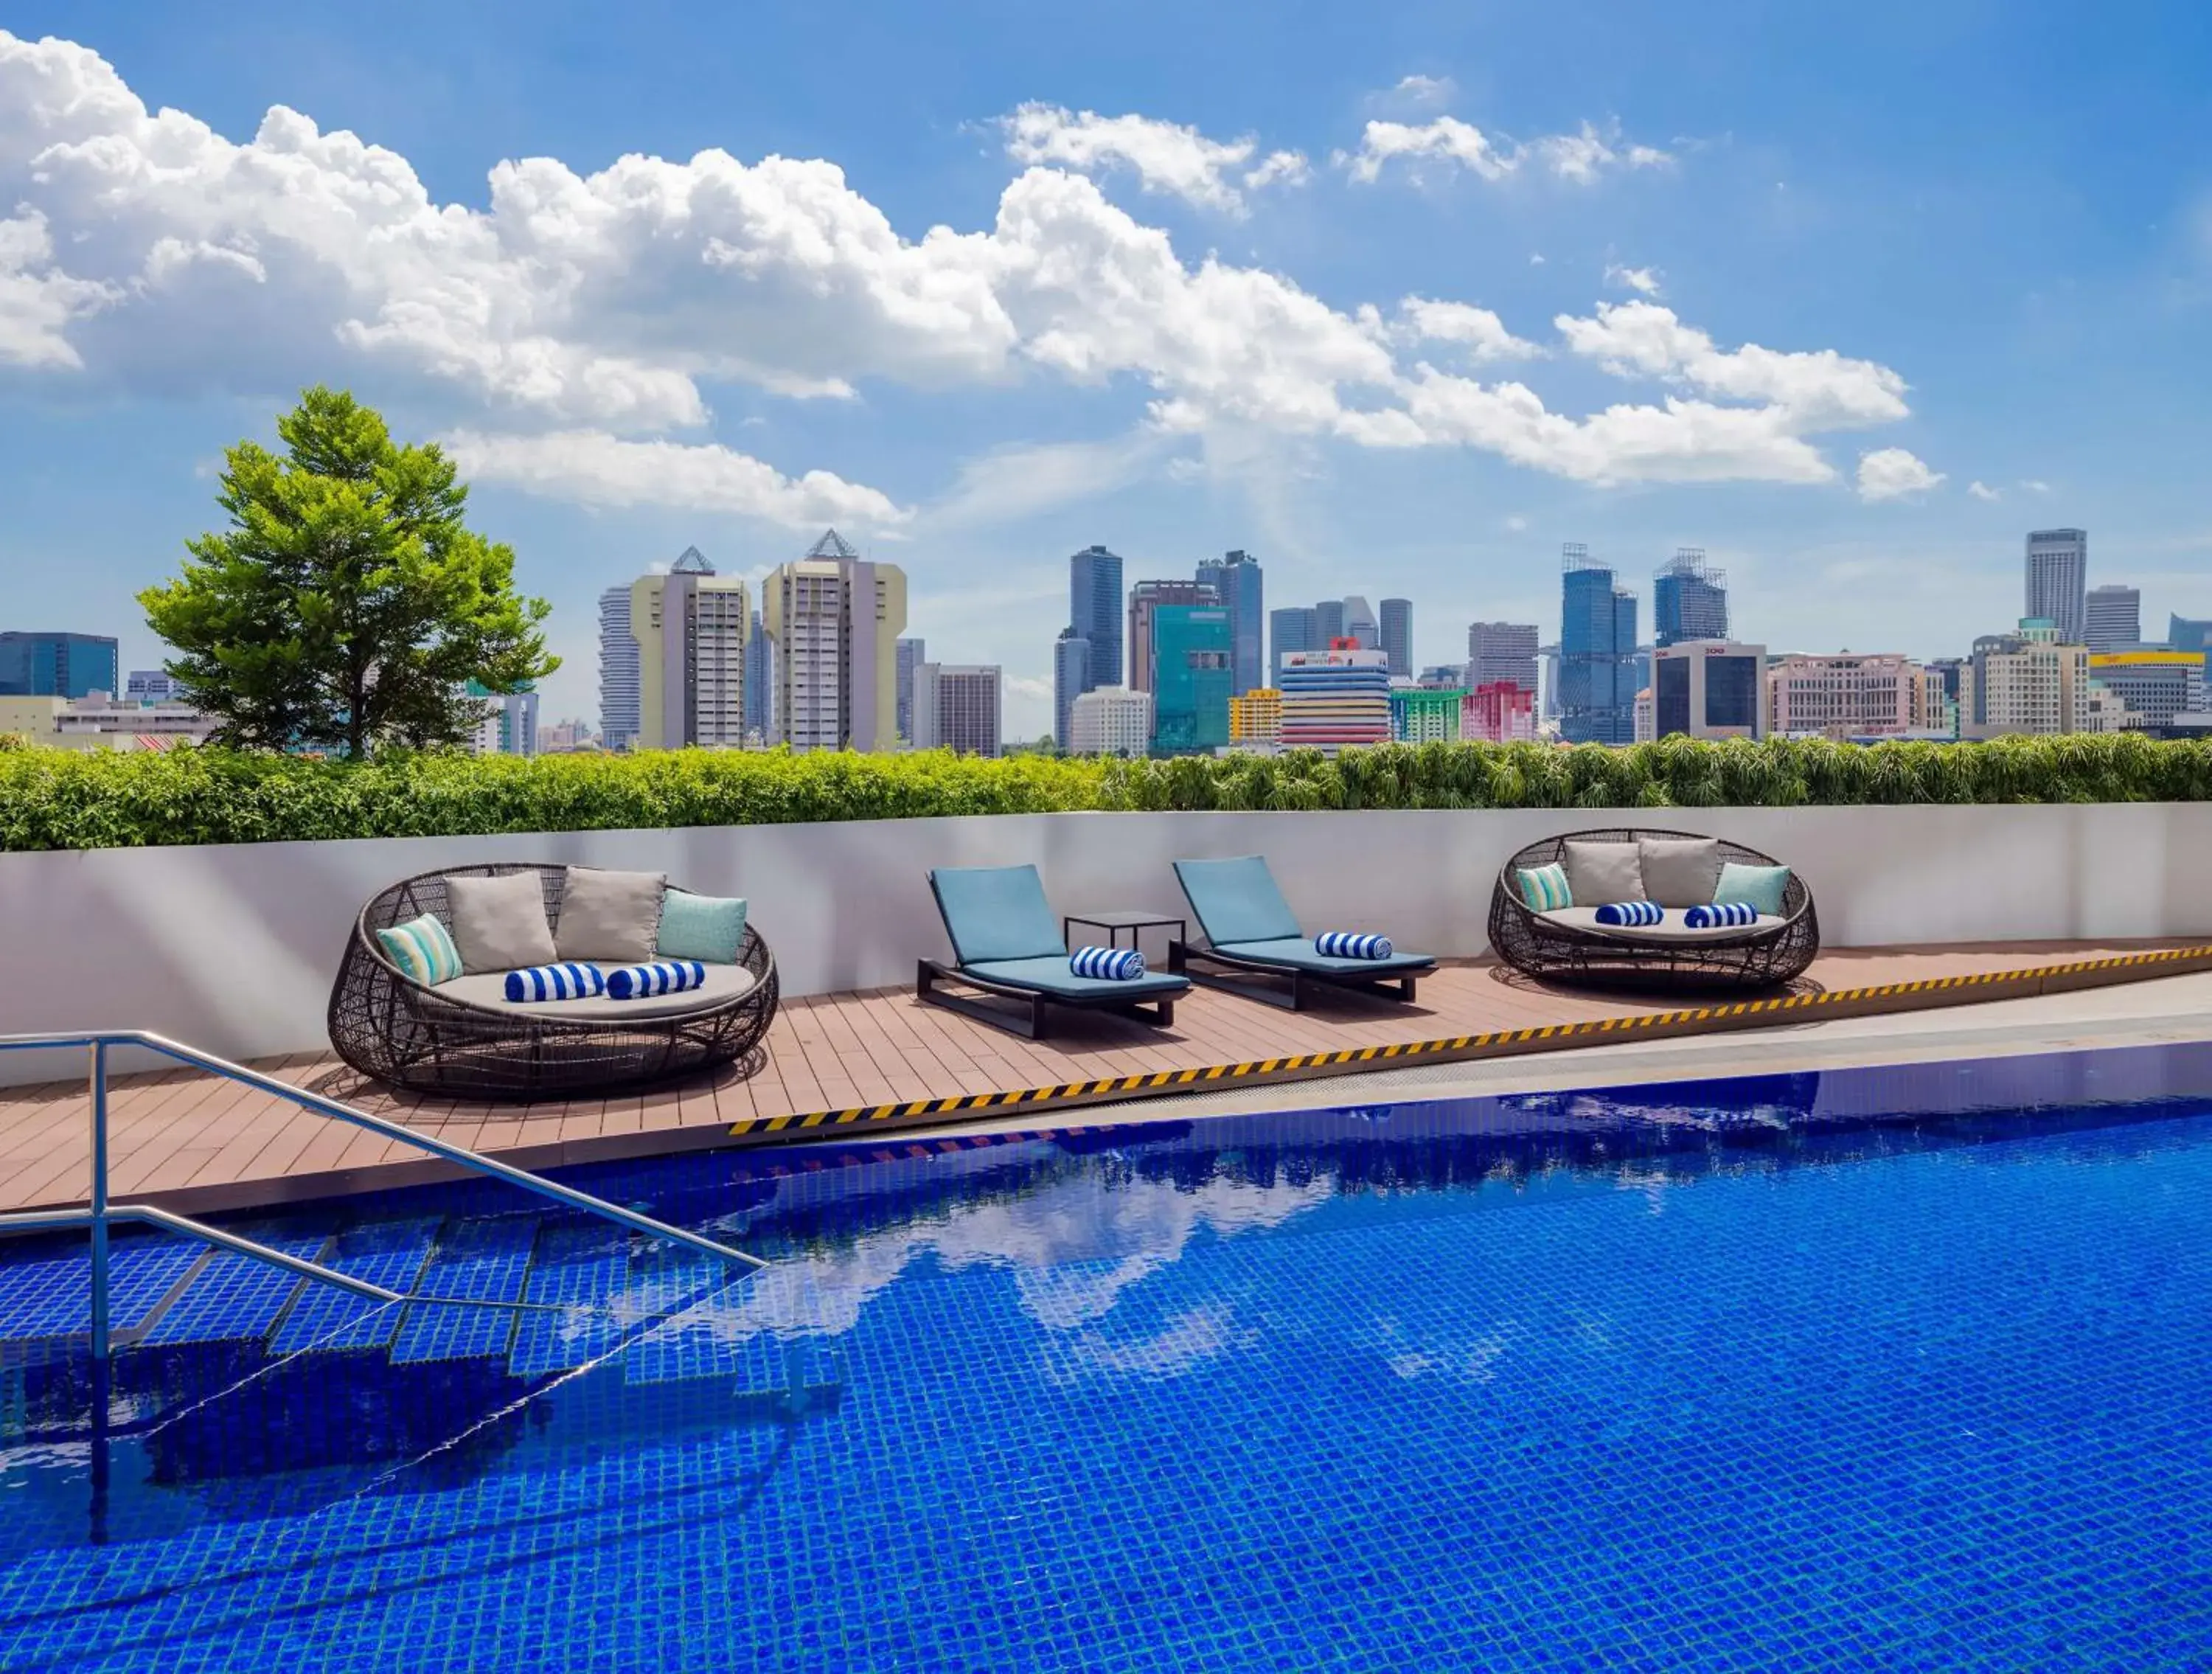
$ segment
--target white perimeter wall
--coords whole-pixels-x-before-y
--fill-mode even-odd
[[[1489,895],[1498,867],[1520,846],[1562,830],[1644,822],[1728,836],[1790,861],[1810,884],[1829,946],[2212,935],[2212,804],[2143,805],[1619,811],[1095,813],[0,855],[0,1032],[142,1027],[238,1059],[325,1049],[325,1006],[341,949],[362,903],[394,880],[452,865],[513,858],[660,871],[691,890],[750,898],[752,921],[775,949],[786,995],[911,983],[916,957],[948,952],[925,879],[930,866],[1036,862],[1056,909],[1180,906],[1171,860],[1264,852],[1308,928],[1379,929],[1406,947],[1455,957],[1483,953]],[[0,1082],[76,1074],[81,1060],[0,1055]]]

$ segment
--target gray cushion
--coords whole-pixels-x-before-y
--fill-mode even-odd
[[[1719,842],[1710,838],[1662,839],[1649,838],[1638,840],[1640,867],[1646,898],[1664,907],[1683,908],[1713,903],[1723,862]]]
[[[1574,904],[1587,907],[1647,899],[1638,844],[1626,841],[1568,841],[1564,844],[1563,860]]]
[[[1539,918],[1567,928],[1625,942],[1645,944],[1698,942],[1753,935],[1778,928],[1789,922],[1785,919],[1761,915],[1753,925],[1692,929],[1684,925],[1679,912],[1656,926],[1608,926],[1595,922],[1595,906],[1572,906],[1536,915]]]
[[[450,876],[445,879],[451,932],[465,973],[495,972],[557,962],[558,954],[546,912],[544,891],[537,871],[526,870],[498,876]]]
[[[665,874],[570,867],[566,869],[555,937],[561,959],[634,964],[654,959],[665,882]]]
[[[605,997],[566,1001],[508,1002],[504,996],[505,971],[472,973],[437,986],[433,991],[461,1002],[489,1009],[548,1019],[600,1024],[623,1019],[641,1020],[679,1015],[732,1002],[751,990],[757,980],[743,965],[707,965],[705,982],[699,987],[678,993],[634,1000],[616,1000]]]

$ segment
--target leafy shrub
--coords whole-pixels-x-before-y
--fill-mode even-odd
[[[1677,737],[1627,748],[1472,744],[1375,746],[1331,760],[1310,752],[1133,762],[1020,757],[994,761],[937,752],[884,754],[688,752],[522,758],[393,754],[357,764],[206,748],[131,753],[0,748],[0,851],[173,844],[854,820],[1081,810],[1593,808],[2212,800],[2212,743],[2160,742],[2123,734],[1856,746],[1820,740],[1702,741]]]

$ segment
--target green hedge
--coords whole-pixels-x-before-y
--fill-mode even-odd
[[[1084,810],[1638,807],[2212,800],[2212,744],[2081,735],[1954,745],[1668,740],[1627,748],[1430,744],[1352,752],[1333,762],[1310,752],[1129,763],[1024,757],[992,761],[933,752],[895,756],[695,752],[538,758],[390,758],[355,764],[207,749],[128,753],[0,749],[0,851],[189,843],[775,823]]]

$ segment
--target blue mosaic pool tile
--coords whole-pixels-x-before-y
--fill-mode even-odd
[[[90,1260],[84,1244],[74,1239],[53,1253],[7,1264],[0,1290],[0,1339],[29,1339],[89,1331],[91,1320]],[[132,1232],[110,1233],[110,1324],[118,1332],[135,1329],[201,1258],[208,1247],[202,1243],[168,1234]]]
[[[307,1281],[251,1257],[219,1249],[141,1340],[149,1345],[265,1337],[284,1306]],[[240,1227],[239,1233],[283,1253],[309,1260],[319,1260],[331,1239],[325,1232],[286,1236],[276,1225]]]
[[[501,1219],[452,1221],[441,1234],[435,1253],[414,1288],[422,1295],[517,1301],[522,1298],[538,1227],[536,1217],[523,1215]],[[514,1334],[516,1314],[512,1310],[411,1304],[393,1339],[389,1354],[395,1363],[507,1354]]]
[[[271,1350],[283,1354],[311,1348],[318,1352],[380,1348],[391,1342],[404,1310],[399,1305],[380,1303],[319,1282],[304,1288],[279,1322],[270,1342]],[[349,1275],[404,1293],[412,1289],[432,1251],[441,1219],[430,1217],[365,1223],[342,1233],[325,1264]]]
[[[561,1313],[525,1312],[518,1319],[508,1366],[516,1377],[532,1378],[574,1369],[610,1351],[620,1342],[626,1325],[615,1306],[631,1266],[629,1233],[596,1222],[554,1224],[541,1233],[532,1258],[526,1300],[562,1306]]]

